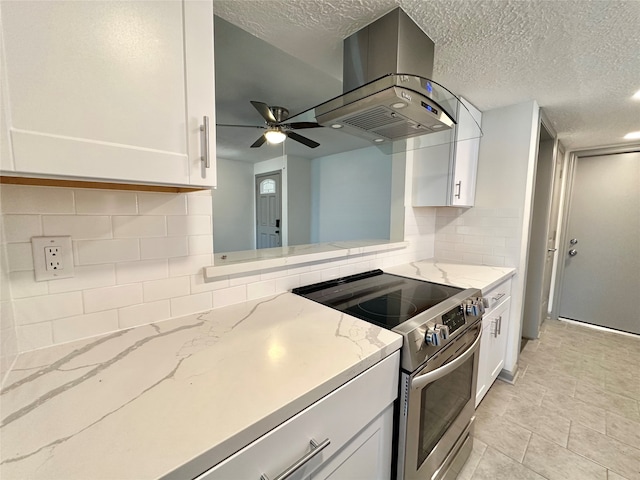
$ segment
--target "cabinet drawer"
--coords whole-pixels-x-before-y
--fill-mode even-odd
[[[511,286],[512,280],[510,278],[505,281],[485,292],[483,290],[483,296],[488,302],[487,313],[490,313],[490,310],[496,307],[501,303],[505,301],[510,295],[511,291]]]
[[[391,355],[333,392],[307,408],[281,425],[198,477],[197,480],[259,480],[264,473],[271,479],[278,476],[297,461],[312,451],[310,441],[313,440],[319,444],[318,450],[328,440],[329,444],[298,469],[291,479],[302,479],[307,478],[330,460],[343,447],[396,399],[398,391],[399,363],[399,351]],[[255,399],[259,402],[259,391]]]

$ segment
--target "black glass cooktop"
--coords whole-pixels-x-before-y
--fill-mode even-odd
[[[293,289],[292,292],[325,305],[386,328],[391,329],[448,298],[462,291],[462,289],[386,273],[380,270],[372,271]]]

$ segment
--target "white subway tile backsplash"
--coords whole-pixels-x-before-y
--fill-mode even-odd
[[[212,230],[211,216],[199,215],[167,216],[167,231],[169,236],[180,235],[206,235],[211,234]]]
[[[18,350],[21,352],[32,350],[52,345],[53,341],[52,327],[51,322],[42,322],[42,323],[20,326],[16,327],[16,331]]]
[[[326,281],[341,277],[340,276],[340,267],[335,267],[333,268],[323,269],[321,273],[322,281]]]
[[[131,238],[160,237],[165,236],[167,232],[165,216],[115,216],[111,217],[113,226],[113,234],[114,238]]]
[[[170,299],[171,311],[171,316],[176,317],[208,310],[212,308],[212,293],[207,292],[175,298]]]
[[[229,284],[231,287],[239,285],[244,285],[261,281],[260,274],[246,274],[235,274],[229,275]]]
[[[169,300],[161,300],[118,309],[119,328],[128,328],[136,326],[155,322],[164,319],[170,318],[171,314],[170,304]]]
[[[140,238],[140,250],[142,259],[155,259],[175,257],[184,257],[188,255],[188,241],[186,236],[178,236],[174,237],[167,237],[145,238]]]
[[[69,189],[65,189],[42,187],[37,187],[3,184],[0,190],[0,202],[3,214],[47,214],[51,213],[56,214],[74,213],[74,198],[73,191]]]
[[[83,291],[84,307],[86,313],[110,310],[132,305],[138,304],[143,302],[142,284],[133,284],[107,287]]]
[[[212,198],[210,193],[207,195],[192,195],[194,194],[187,195],[187,199],[188,215],[212,215]]]
[[[190,277],[186,276],[171,278],[146,282],[143,283],[143,290],[144,302],[153,302],[159,300],[189,295],[191,293],[190,284]]]
[[[84,240],[74,241],[76,253],[76,265],[86,265],[106,263],[126,262],[140,259],[140,251],[138,239],[114,239],[110,240]]]
[[[295,288],[302,286],[300,279],[300,275],[291,275],[275,279],[276,285],[276,293],[280,292],[289,291]]]
[[[32,270],[34,269],[32,249],[31,243],[11,243],[6,245],[6,250],[9,272]]]
[[[71,292],[69,293],[55,294],[17,299],[13,303],[15,320],[17,325],[25,325],[82,314],[83,312],[82,294],[79,292]]]
[[[42,236],[42,224],[40,215],[3,215],[5,241],[10,243],[15,242],[30,242],[32,236]]]
[[[62,343],[93,336],[117,330],[118,328],[118,314],[116,310],[109,310],[101,312],[65,318],[52,321],[53,339],[53,343]]]
[[[136,193],[127,191],[107,190],[75,189],[76,209],[76,214],[127,215],[137,214],[138,210]]]
[[[237,285],[239,286],[232,287],[222,290],[217,290],[212,292],[213,300],[213,307],[218,308],[233,304],[240,303],[247,300],[247,290],[246,285]]]
[[[192,294],[223,289],[230,287],[229,278],[222,278],[209,282],[204,282],[204,276],[200,274],[196,275],[190,275],[190,291]]]
[[[49,283],[49,293],[58,293],[74,291],[110,286],[115,285],[116,281],[115,270],[115,264],[98,264],[100,265],[77,266],[74,269],[74,277],[38,283]]]
[[[116,283],[120,285],[154,280],[168,278],[168,260],[164,259],[158,259],[156,260],[146,260],[130,262],[124,262],[116,264]]]
[[[70,235],[73,240],[88,239],[107,239],[112,238],[111,220],[109,216],[91,215],[46,215],[42,216],[43,232],[45,236],[61,236]]]
[[[247,300],[251,300],[275,294],[276,292],[276,284],[275,280],[267,280],[255,283],[247,284]]]
[[[138,193],[139,213],[143,215],[187,215],[187,208],[186,195],[182,194],[146,193]]]
[[[11,294],[14,299],[46,295],[49,293],[48,282],[36,282],[34,272],[32,271],[17,271],[9,273],[9,279],[11,290]]]
[[[188,247],[189,255],[212,254],[213,252],[213,235],[198,235],[196,236],[188,236]]]
[[[304,273],[300,275],[300,281],[302,286],[308,285],[316,283],[323,281],[322,276],[322,271],[311,271],[313,272]]]
[[[202,274],[204,266],[208,266],[213,265],[213,256],[210,254],[204,254],[202,255],[192,255],[185,257],[169,258],[169,275],[172,277],[186,275]]]
[[[505,257],[501,256],[489,255],[483,255],[482,263],[485,265],[500,266],[505,266]]]

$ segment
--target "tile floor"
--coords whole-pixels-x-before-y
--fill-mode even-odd
[[[543,325],[540,340],[526,342],[519,361],[520,369],[514,386],[497,379],[477,409],[473,452],[459,476],[458,480],[640,480],[640,337],[632,337],[596,330],[567,322],[547,320]]]

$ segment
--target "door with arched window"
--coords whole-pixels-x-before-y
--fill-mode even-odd
[[[268,248],[281,246],[281,222],[282,214],[281,175],[281,171],[264,174],[256,175],[256,248]]]

